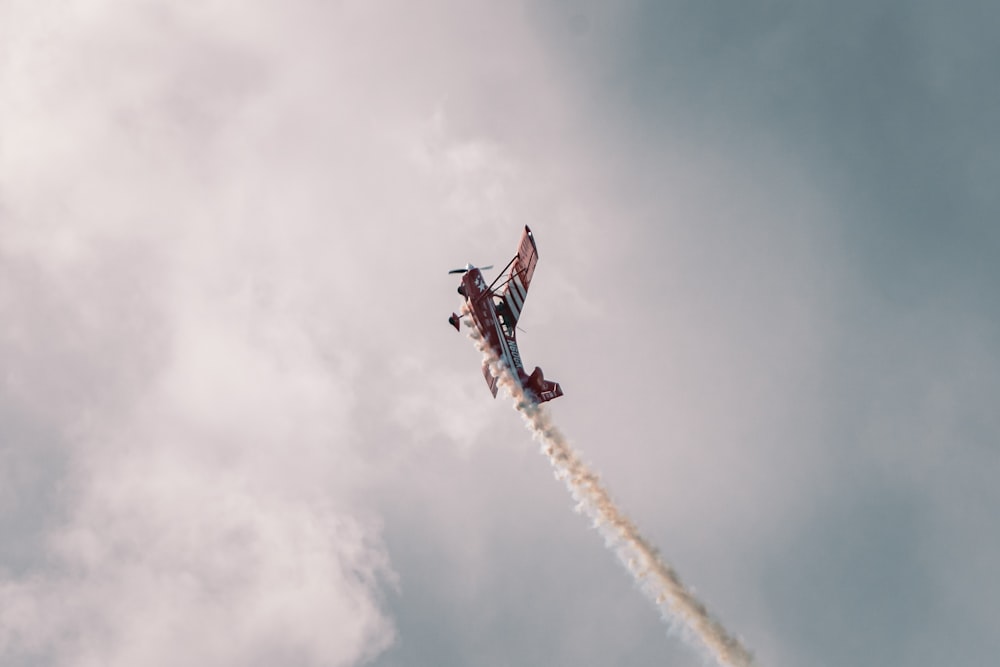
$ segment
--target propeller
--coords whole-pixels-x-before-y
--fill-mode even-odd
[[[470,263],[463,268],[455,269],[448,271],[449,274],[459,274],[464,273],[472,269],[477,268],[481,270],[487,270],[493,268],[493,265],[489,265],[481,267],[476,267]]]

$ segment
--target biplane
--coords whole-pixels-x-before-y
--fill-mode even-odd
[[[463,274],[457,292],[464,297],[475,326],[497,359],[502,360],[525,392],[538,404],[564,395],[559,383],[545,380],[541,368],[536,367],[530,375],[525,372],[516,340],[516,326],[520,317],[538,258],[537,248],[530,228],[526,225],[518,246],[517,253],[491,284],[487,285],[482,273],[493,266],[478,267],[468,264],[465,268],[451,270],[449,274]],[[493,376],[488,363],[484,361],[482,370],[490,390],[495,398],[498,390],[498,378]],[[459,331],[461,319],[453,312],[447,321]]]

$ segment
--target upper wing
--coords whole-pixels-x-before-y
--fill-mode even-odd
[[[534,237],[529,227],[525,226],[518,247],[517,255],[512,262],[506,285],[499,295],[502,300],[501,315],[506,325],[512,332],[520,316],[538,258]]]

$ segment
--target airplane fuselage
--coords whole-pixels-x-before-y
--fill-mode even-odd
[[[525,373],[515,337],[515,330],[507,325],[502,316],[498,311],[498,307],[479,269],[473,268],[463,275],[462,286],[468,307],[477,329],[497,358],[504,362],[522,387],[528,379]]]

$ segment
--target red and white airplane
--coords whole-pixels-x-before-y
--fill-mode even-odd
[[[481,271],[493,266],[477,268],[471,265],[448,272],[464,274],[457,292],[465,298],[477,330],[496,357],[504,362],[526,393],[539,404],[563,395],[563,391],[558,383],[545,380],[541,369],[537,367],[529,376],[525,372],[516,341],[516,325],[521,313],[538,257],[535,241],[531,231],[526,225],[518,246],[518,252],[493,283],[487,286]],[[483,363],[483,374],[495,399],[498,389],[498,379],[492,375],[487,362]],[[460,331],[460,317],[454,312],[447,321]]]

